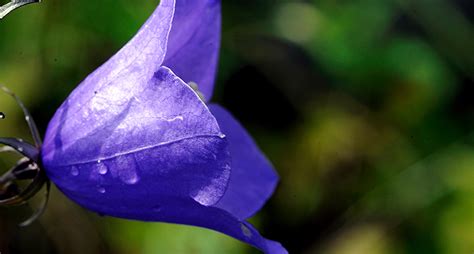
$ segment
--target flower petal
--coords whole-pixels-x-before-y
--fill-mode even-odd
[[[232,158],[232,171],[229,186],[223,197],[215,206],[230,212],[232,214],[240,219],[246,219],[258,211],[272,194],[278,182],[278,177],[271,164],[257,146],[250,136],[240,124],[227,110],[217,105],[209,105],[210,109],[216,118],[220,126],[221,130],[225,133],[229,143],[229,147]]]
[[[175,8],[175,0],[161,0],[159,5],[149,18],[132,39],[104,64],[98,68],[92,73],[76,88],[75,92],[70,95],[69,99],[73,100],[76,105],[70,105],[72,111],[77,111],[76,107],[81,107],[82,104],[87,104],[95,96],[91,91],[98,93],[106,89],[111,86],[116,86],[118,82],[125,78],[127,82],[141,84],[145,84],[152,78],[154,74],[161,66],[165,57],[168,41],[168,37],[171,29]]]
[[[78,105],[75,100],[69,99],[58,110],[49,125],[42,152],[42,157],[48,176],[67,196],[87,207],[91,204],[97,203],[97,212],[106,213],[104,209],[121,209],[128,212],[132,217],[139,212],[140,206],[122,207],[123,204],[130,201],[149,204],[166,204],[170,200],[191,198],[203,205],[214,205],[222,196],[227,186],[230,173],[230,158],[227,148],[227,142],[220,130],[215,118],[193,90],[166,67],[162,67],[146,84],[134,83],[134,77],[124,77],[94,96],[88,103]],[[76,97],[79,90],[75,90],[71,97]]]
[[[165,60],[164,65],[169,67],[181,78],[188,83],[192,81],[199,85],[199,89],[204,95],[207,100],[211,99],[217,67],[221,27],[221,4],[219,0],[182,0],[176,2],[176,9],[169,38],[168,48]]]
[[[260,234],[250,223],[240,220],[224,210],[210,206],[204,206],[197,203],[192,200],[174,199],[162,205],[158,205],[148,202],[140,202],[132,200],[128,200],[122,203],[123,206],[131,207],[135,206],[140,213],[134,214],[130,214],[127,209],[118,209],[106,207],[96,203],[87,203],[88,208],[92,210],[104,209],[104,214],[131,219],[136,219],[150,221],[157,221],[203,227],[223,233],[253,246],[261,250],[267,254],[286,254],[288,253],[281,244],[264,238]]]

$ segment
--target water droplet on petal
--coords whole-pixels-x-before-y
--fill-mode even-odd
[[[105,188],[101,187],[100,186],[97,190],[99,191],[97,192],[104,194],[106,192]]]
[[[74,176],[78,176],[79,175],[79,171],[76,167],[72,167],[71,170],[71,175]]]
[[[20,152],[23,152],[24,149],[22,147],[18,147],[18,149],[16,149]]]
[[[0,112],[0,119],[5,119],[5,114],[2,112]]]
[[[130,175],[123,179],[125,183],[130,184],[136,184],[139,180],[139,178],[136,173],[131,173]]]
[[[99,174],[104,175],[108,173],[108,169],[106,165],[102,164],[101,163],[98,167],[98,170]]]
[[[118,156],[112,165],[108,165],[108,167],[111,171],[111,172],[114,178],[117,174],[120,179],[124,183],[132,185],[132,184],[136,184],[140,179],[136,170],[138,167],[136,163],[136,159],[134,157],[126,156]]]
[[[199,87],[197,83],[193,81],[191,81],[187,84],[195,91],[198,91],[199,89]]]
[[[242,223],[241,224],[241,230],[244,235],[249,238],[252,237],[252,233],[248,227]]]

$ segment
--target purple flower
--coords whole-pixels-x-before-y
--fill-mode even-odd
[[[130,42],[104,64],[86,78],[71,94],[58,110],[49,124],[41,155],[46,174],[66,195],[84,207],[101,214],[131,219],[186,224],[209,228],[224,233],[254,246],[267,253],[288,253],[280,244],[263,238],[254,227],[245,220],[259,210],[274,191],[278,178],[271,165],[239,123],[222,107],[206,103],[189,84],[198,84],[200,93],[207,99],[211,98],[217,65],[220,36],[220,0],[163,0],[152,15]]]

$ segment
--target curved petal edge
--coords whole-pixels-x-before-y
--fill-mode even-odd
[[[212,103],[209,107],[214,116],[215,116],[222,131],[226,136],[229,143],[229,148],[232,159],[230,180],[228,188],[226,192],[222,198],[215,206],[229,212],[240,219],[245,219],[256,213],[272,195],[278,183],[278,176],[272,165],[262,152],[248,133],[241,125],[227,110],[220,106]]]

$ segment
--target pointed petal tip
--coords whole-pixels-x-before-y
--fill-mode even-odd
[[[275,241],[269,240],[267,240],[266,245],[267,245],[267,249],[266,254],[288,254],[288,251],[283,247],[281,243]]]

